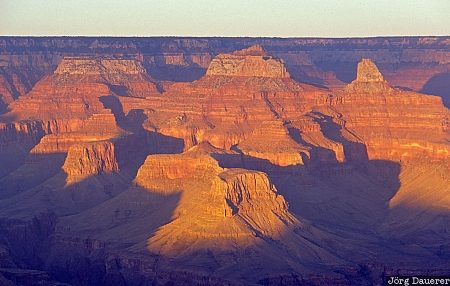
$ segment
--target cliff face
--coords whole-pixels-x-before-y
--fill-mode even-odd
[[[99,143],[81,144],[76,144],[71,146],[68,151],[66,159],[62,168],[67,174],[67,181],[70,182],[82,179],[89,176],[94,176],[103,173],[115,172],[120,171],[115,156],[114,145],[110,142],[97,142]]]
[[[22,164],[27,153],[33,148],[45,134],[44,126],[39,122],[15,122],[13,123],[0,123],[0,164],[3,166],[0,169],[0,177],[4,176]]]
[[[257,77],[263,77],[284,78],[290,76],[281,60],[273,58],[272,56],[268,55],[260,45],[256,45],[246,49],[235,52],[231,54],[225,54],[219,55],[212,60],[206,72],[206,75],[211,76],[234,76]]]
[[[135,60],[115,59],[88,57],[78,58],[64,57],[53,74],[46,76],[36,84],[32,91],[9,106],[9,112],[4,116],[19,119],[29,119],[82,118],[100,112],[104,107],[101,101],[101,97],[110,95],[144,97],[158,92],[156,86],[145,72],[144,68]]]
[[[4,153],[3,160],[6,167],[2,169],[4,175],[18,167],[24,162],[27,152],[36,146],[31,153],[33,157],[52,153],[63,154],[67,152],[70,146],[76,143],[109,139],[125,133],[119,126],[110,106],[102,102],[102,96],[113,94],[110,87],[115,83],[121,83],[132,86],[136,81],[140,86],[142,82],[153,90],[154,85],[148,81],[143,69],[136,61],[118,60],[80,59],[65,58],[61,62],[56,71],[40,80],[28,94],[22,96],[8,106],[8,112],[2,116],[2,121],[0,131],[0,152]]]
[[[345,120],[345,127],[354,132],[363,139],[368,149],[369,157],[394,160],[405,159],[426,154],[435,158],[448,158],[450,151],[447,145],[449,127],[448,122],[449,114],[448,109],[443,106],[442,99],[438,97],[403,91],[393,89],[383,78],[374,64],[367,60],[362,60],[358,66],[357,78],[345,88],[345,93],[340,94],[338,99],[332,104],[336,111],[343,115],[342,119]]]
[[[292,76],[297,80],[315,84],[331,86],[342,86],[354,79],[355,75],[354,65],[362,58],[370,58],[378,64],[386,78],[393,86],[400,86],[414,90],[439,91],[437,95],[448,96],[446,92],[445,77],[449,70],[448,37],[408,37],[344,39],[300,39],[204,38],[79,38],[72,39],[56,38],[36,38],[2,37],[0,41],[0,65],[18,76],[25,85],[27,91],[44,75],[52,72],[64,56],[96,55],[124,57],[128,59],[139,59],[155,78],[162,80],[191,81],[201,77],[215,56],[222,53],[228,53],[254,45],[263,45],[268,53],[284,60]],[[13,80],[8,80],[8,85],[12,84]],[[20,85],[15,89],[20,90]]]
[[[57,83],[64,84],[75,81],[82,82],[103,83],[109,90],[104,94],[115,93],[121,96],[126,96],[143,97],[158,93],[158,89],[140,62],[136,60],[106,58],[84,57],[64,57],[58,66],[54,73]]]
[[[219,174],[220,180],[216,178],[212,186],[212,191],[224,193],[225,200],[229,207],[225,213],[225,216],[229,216],[238,215],[245,219],[256,230],[268,235],[279,236],[280,229],[279,221],[275,218],[277,217],[287,224],[296,222],[295,218],[288,212],[287,204],[283,197],[277,194],[277,191],[268,178],[267,175],[261,172],[251,172],[240,169],[229,169]]]
[[[18,98],[18,97],[23,95],[30,90],[32,85],[23,75],[19,74],[13,70],[6,68],[0,67],[0,105],[7,105]],[[1,106],[0,109],[5,106]]]
[[[362,59],[358,64],[357,68],[357,72],[356,79],[349,84],[346,88],[346,91],[350,92],[361,93],[384,93],[386,94],[392,91],[392,89],[384,79],[383,75],[380,72],[375,64],[369,59]]]
[[[0,38],[0,62],[8,73],[0,83],[6,110],[0,118],[0,231],[7,234],[7,240],[0,240],[0,268],[23,268],[23,278],[38,277],[44,281],[58,280],[77,285],[95,285],[128,283],[157,285],[174,282],[214,285],[244,284],[327,285],[333,282],[349,285],[355,281],[370,284],[382,283],[383,274],[420,268],[426,273],[448,269],[448,239],[439,234],[446,233],[448,207],[449,111],[438,96],[427,95],[397,87],[397,81],[418,87],[421,79],[448,68],[448,38],[346,39],[93,39],[89,38],[51,39]],[[16,271],[1,271],[0,282],[20,277]],[[177,82],[167,81],[167,75],[177,77]],[[424,67],[411,74],[417,64]],[[39,213],[52,213],[48,216],[35,217]],[[20,247],[26,241],[33,247]]]
[[[73,57],[65,57],[60,63],[54,73],[58,75],[63,75],[65,74],[70,75],[93,76],[104,76],[113,80],[117,77],[122,80],[126,80],[125,75],[142,75],[146,73],[145,69],[135,60],[112,59]]]
[[[294,229],[303,225],[289,210],[285,199],[278,192],[265,173],[261,172],[235,168],[223,169],[215,157],[219,155],[232,155],[233,153],[226,153],[207,144],[200,144],[181,154],[171,155],[150,155],[138,172],[135,182],[140,187],[145,187],[145,192],[152,194],[161,193],[165,195],[178,193],[180,198],[175,208],[170,222],[159,228],[147,241],[147,248],[150,252],[163,254],[172,260],[168,269],[182,269],[191,263],[199,265],[215,260],[218,267],[234,268],[245,264],[248,258],[260,256],[274,245],[289,248],[295,243],[309,244],[294,235]],[[250,254],[241,254],[234,251],[236,245],[250,249]],[[313,260],[312,253],[308,250],[301,255]],[[276,261],[280,259],[269,254],[267,260]],[[261,268],[268,269],[269,265],[261,262]],[[192,257],[190,263],[185,259]],[[236,261],[231,265],[229,259]]]

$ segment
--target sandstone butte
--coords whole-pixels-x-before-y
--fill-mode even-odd
[[[5,234],[0,243],[0,268],[20,268],[32,278],[31,268],[46,271],[56,280],[87,285],[140,281],[162,285],[167,281],[197,285],[229,285],[233,283],[275,285],[296,285],[300,283],[349,285],[353,280],[380,281],[385,273],[418,269],[435,273],[449,269],[447,227],[450,202],[450,151],[449,112],[440,97],[402,90],[389,85],[373,61],[363,58],[357,65],[356,79],[343,88],[317,87],[293,80],[283,61],[257,45],[214,57],[202,78],[191,82],[159,82],[151,77],[138,59],[90,57],[64,57],[53,73],[43,76],[28,93],[10,100],[7,112],[0,116],[0,225]],[[0,280],[12,274],[0,271]]]
[[[245,49],[228,54],[223,54],[219,55],[212,60],[206,72],[206,76],[234,76],[257,77],[284,78],[288,78],[289,74],[286,69],[282,61],[282,60],[274,58],[268,54],[259,44]]]

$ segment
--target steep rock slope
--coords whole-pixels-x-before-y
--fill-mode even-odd
[[[129,59],[65,58],[53,74],[42,80],[28,93],[9,105],[10,111],[3,116],[0,137],[1,163],[18,161],[0,177],[0,230],[6,235],[0,242],[0,261],[9,267],[46,270],[58,280],[77,285],[117,284],[122,282],[156,284],[175,283],[225,285],[236,282],[245,284],[326,285],[337,282],[343,285],[381,283],[384,274],[405,271],[439,272],[448,268],[448,121],[448,112],[440,98],[403,90],[390,86],[372,60],[363,59],[358,66],[356,79],[344,88],[329,88],[297,83],[281,59],[271,56],[260,45],[249,48],[213,57],[208,74],[190,83],[162,83],[163,94],[155,93],[154,83],[147,77],[138,61]],[[165,59],[174,64],[182,64],[183,57],[164,54]],[[27,247],[20,247],[24,237],[29,240]],[[92,45],[92,50],[102,46],[101,41]],[[198,59],[204,67],[210,61]],[[145,99],[138,92],[143,85]]]
[[[449,37],[391,37],[336,39],[293,38],[289,39],[265,38],[136,38],[87,37],[70,39],[59,37],[33,38],[21,37],[0,37],[0,65],[24,75],[24,79],[34,84],[40,77],[54,69],[61,58],[67,55],[75,56],[86,55],[121,55],[142,60],[146,66],[152,68],[152,75],[162,80],[189,81],[197,79],[204,73],[211,61],[217,54],[230,52],[256,44],[263,45],[271,53],[284,60],[288,65],[289,70],[295,79],[317,84],[331,86],[341,86],[355,78],[354,65],[362,58],[370,58],[379,64],[388,81],[395,86],[401,86],[415,90],[440,91],[442,96],[448,96],[445,90],[449,69]]]
[[[126,113],[137,106],[150,112],[146,112],[145,128],[158,131],[168,136],[183,138],[186,149],[203,141],[207,141],[216,147],[228,149],[235,145],[243,152],[249,155],[284,165],[303,164],[303,157],[309,157],[308,148],[292,139],[283,125],[283,120],[278,109],[284,109],[281,103],[272,104],[272,100],[278,99],[289,104],[296,102],[293,106],[286,108],[291,113],[303,110],[308,102],[313,101],[312,95],[305,92],[305,98],[300,95],[303,90],[325,91],[309,86],[300,84],[291,79],[288,73],[284,74],[280,73],[271,74],[271,66],[266,64],[265,56],[278,63],[280,70],[286,69],[281,60],[270,57],[261,47],[256,46],[231,54],[223,54],[217,58],[228,58],[229,65],[221,67],[222,72],[216,74],[212,71],[197,81],[190,83],[179,83],[165,86],[166,90],[164,97],[160,98],[153,97],[144,102],[129,98],[119,98]],[[260,62],[258,75],[254,76],[234,67],[247,60]],[[270,145],[277,146],[278,154],[271,149]],[[216,63],[211,63],[211,69],[215,70]]]
[[[338,113],[339,120],[345,123],[345,127],[364,141],[367,146],[369,158],[400,160],[423,155],[435,158],[448,158],[450,154],[448,143],[449,137],[449,110],[443,106],[442,99],[438,97],[392,89],[383,78],[373,62],[363,59],[358,66],[358,74],[356,80],[347,86],[344,92],[337,95],[331,103],[331,107]]]
[[[327,251],[308,241],[313,232],[323,235],[321,231],[309,229],[309,225],[299,221],[294,215],[289,212],[287,203],[263,172],[234,168],[221,168],[214,154],[232,154],[203,143],[181,154],[167,155],[149,155],[139,170],[134,181],[134,186],[113,199],[81,214],[65,218],[63,224],[71,228],[64,235],[76,235],[80,233],[89,233],[96,239],[109,241],[115,245],[119,246],[126,242],[129,248],[122,250],[122,257],[134,256],[149,252],[162,258],[158,263],[161,271],[189,271],[193,267],[198,268],[201,274],[216,277],[227,275],[233,279],[244,281],[258,279],[258,273],[251,273],[256,268],[268,271],[276,265],[276,269],[291,268],[311,273],[312,269],[307,265],[319,259],[341,261]],[[90,217],[97,213],[97,223],[92,224]]]
[[[104,101],[104,97],[113,94],[118,97],[111,89],[114,84],[126,84],[133,92],[132,96],[136,95],[135,91],[142,92],[156,92],[156,86],[149,82],[144,70],[136,61],[108,59],[82,59],[64,58],[54,73],[39,81],[31,91],[16,101],[10,104],[9,111],[1,117],[0,141],[2,154],[6,154],[2,157],[5,167],[3,175],[0,171],[0,176],[4,175],[18,167],[19,164],[25,160],[26,154],[32,148],[45,136],[40,147],[33,153],[65,153],[71,144],[82,141],[90,141],[110,139],[125,133],[117,124],[117,120],[111,109],[115,108]],[[7,158],[15,155],[15,163],[10,164],[11,160]]]
[[[248,48],[228,54],[223,54],[216,57],[212,60],[206,72],[206,76],[245,76],[260,77],[283,78],[290,76],[281,60],[272,58],[260,45],[255,45]]]
[[[119,170],[118,164],[115,157],[114,145],[110,142],[95,142],[97,143],[81,144],[76,144],[71,146],[68,151],[66,159],[62,168],[68,174],[67,181],[70,182],[78,181],[89,176],[94,176],[102,173],[115,172]]]
[[[31,118],[46,119],[87,117],[102,110],[103,106],[100,97],[115,94],[122,96],[135,96],[140,97],[158,93],[156,86],[152,82],[141,65],[135,60],[99,58],[78,58],[64,57],[52,75],[47,76],[36,84],[32,91],[9,107],[11,111],[6,114],[5,118],[24,119]]]

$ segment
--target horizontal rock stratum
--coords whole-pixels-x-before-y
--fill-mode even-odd
[[[102,75],[110,76],[116,74],[142,74],[146,72],[144,68],[140,64],[134,60],[100,58],[78,57],[65,57],[60,63],[54,73],[59,75],[63,74],[84,75]]]
[[[442,97],[417,92],[418,78],[444,71],[447,66],[448,38],[393,38],[388,40],[391,49],[401,45],[406,52],[394,56],[387,52],[386,43],[378,39],[166,39],[122,39],[70,40],[14,39],[0,37],[0,185],[0,284],[23,279],[41,284],[108,285],[379,285],[386,275],[404,273],[445,275],[450,267],[448,229],[450,198],[450,113]],[[351,71],[340,70],[351,57]],[[49,50],[45,57],[37,52],[43,45]],[[401,77],[395,76],[391,68],[394,61]]]
[[[206,75],[213,76],[232,76],[255,77],[284,78],[290,77],[290,76],[286,69],[282,60],[273,57],[266,53],[260,45],[256,45],[245,49],[228,54],[220,54],[212,60],[206,72]]]

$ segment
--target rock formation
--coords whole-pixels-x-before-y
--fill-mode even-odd
[[[305,159],[310,157],[310,151],[308,147],[300,145],[293,140],[289,135],[288,131],[284,127],[279,121],[263,121],[247,138],[237,145],[240,150],[245,154],[252,157],[263,159],[265,159],[274,164],[279,166],[300,165],[305,165]]]
[[[275,233],[277,226],[267,227],[264,224],[270,224],[276,221],[274,216],[277,216],[287,223],[291,223],[295,222],[294,217],[289,214],[287,204],[282,196],[278,195],[276,189],[269,180],[266,174],[259,172],[254,172],[241,169],[230,169],[220,173],[213,183],[211,189],[215,192],[222,192],[228,207],[224,215],[230,217],[234,215],[238,215],[247,219],[249,224],[255,223],[257,230],[270,235],[281,235]]]
[[[361,82],[383,82],[385,81],[382,75],[379,71],[376,65],[369,59],[363,59],[358,63],[357,68],[357,74],[356,81]]]
[[[448,38],[394,38],[386,40],[392,49],[405,51],[394,56],[385,51],[386,43],[379,39],[135,39],[92,39],[53,40],[18,38],[0,38],[0,88],[5,112],[0,117],[0,283],[21,279],[35,279],[50,283],[54,280],[75,285],[166,284],[222,285],[239,284],[289,285],[380,284],[386,273],[411,273],[420,268],[423,274],[440,273],[449,269],[447,227],[450,146],[449,113],[441,97],[423,94],[397,87],[401,82],[419,89],[419,81],[447,68]],[[395,62],[400,76],[395,75],[391,65]],[[406,79],[410,69],[418,72]],[[47,50],[45,56],[35,51]]]
[[[146,73],[145,69],[135,60],[86,57],[65,57],[61,61],[53,74],[45,77],[35,85],[32,91],[9,106],[10,111],[5,117],[14,117],[18,119],[40,119],[85,118],[95,113],[99,113],[104,109],[104,105],[101,101],[101,97],[112,95],[121,96],[143,97],[158,93],[157,87]]]
[[[8,74],[17,74],[28,90],[44,75],[53,71],[64,55],[79,57],[87,53],[109,57],[124,55],[139,59],[153,76],[163,80],[190,81],[197,79],[203,75],[211,60],[217,54],[225,53],[252,45],[263,45],[268,51],[286,62],[290,73],[297,79],[315,84],[337,87],[341,87],[354,78],[354,65],[360,58],[371,58],[377,63],[392,86],[399,86],[418,91],[422,90],[426,91],[439,90],[437,95],[445,96],[445,78],[449,72],[448,37],[384,37],[365,39],[299,39],[213,38],[126,38],[121,39],[104,37],[100,38],[87,38],[68,39],[63,37],[47,38],[33,38],[1,37],[0,42],[0,66],[8,70]],[[433,79],[438,79],[437,85]]]
[[[135,181],[137,186],[144,187],[149,193],[165,190],[183,193],[176,209],[173,221],[159,229],[154,236],[149,239],[148,248],[152,251],[165,254],[178,259],[189,253],[204,252],[207,248],[213,251],[230,251],[235,243],[252,247],[258,240],[271,239],[277,240],[291,232],[297,225],[301,225],[293,215],[289,213],[286,201],[277,191],[265,173],[236,168],[226,169],[219,167],[219,162],[214,158],[214,154],[226,154],[208,144],[200,144],[182,154],[170,155],[150,155],[139,170]],[[192,212],[193,207],[196,211]]]
[[[361,93],[382,93],[386,94],[393,91],[392,89],[382,75],[375,64],[369,59],[364,58],[358,63],[357,68],[357,74],[356,79],[349,84],[346,88],[346,91],[350,92]]]
[[[88,176],[93,176],[104,173],[120,171],[115,156],[114,144],[110,142],[95,142],[97,143],[79,144],[73,145],[69,148],[66,159],[62,168],[67,174],[67,181],[71,182],[75,180],[79,180]]]
[[[232,76],[255,77],[284,78],[290,77],[288,72],[287,72],[283,62],[279,59],[274,58],[266,53],[261,45],[255,45],[243,50],[237,51],[231,54],[222,54],[214,58],[211,62],[206,72],[206,75],[211,76]]]
[[[379,72],[371,61],[363,60],[358,64],[357,78],[345,88],[345,93],[341,94],[332,107],[340,113],[345,121],[345,127],[359,136],[366,144],[370,158],[390,159],[397,160],[401,158],[409,158],[426,153],[431,157],[442,158],[447,158],[450,151],[444,142],[448,140],[449,132],[448,119],[449,115],[448,109],[443,106],[441,98],[412,92],[394,90],[390,88]]]
[[[25,94],[29,90],[29,86],[26,82],[22,82],[19,76],[11,71],[4,69],[0,69],[0,102],[6,105],[14,101],[20,96]]]
[[[125,75],[142,75],[146,73],[145,69],[135,60],[114,59],[100,58],[78,57],[65,57],[60,63],[54,73],[58,75],[68,75],[91,76],[104,76],[106,80],[112,81],[117,80],[126,80]]]

